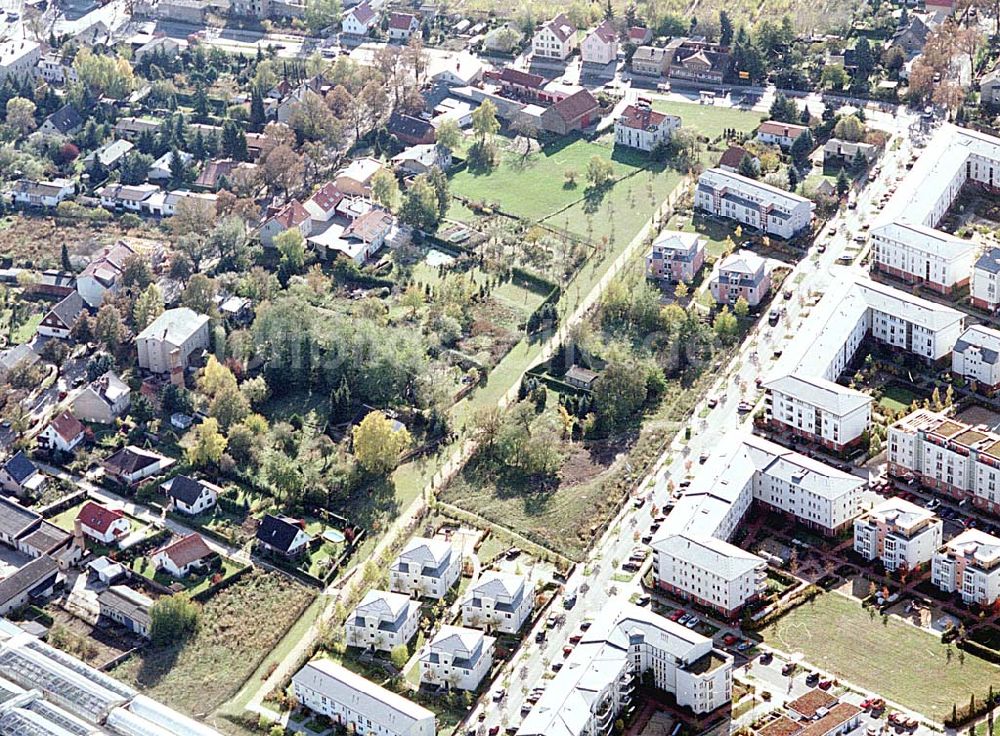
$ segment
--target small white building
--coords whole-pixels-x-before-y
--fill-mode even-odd
[[[42,56],[40,43],[25,39],[0,42],[0,83],[11,77],[17,81],[33,78],[35,69]]]
[[[87,313],[83,299],[77,291],[73,291],[47,312],[38,326],[38,335],[59,339],[68,339],[74,327],[82,316]]]
[[[583,62],[601,65],[606,65],[618,59],[618,35],[613,23],[609,20],[605,20],[588,34],[581,43],[581,57]]]
[[[652,109],[651,100],[639,97],[635,103],[627,106],[615,122],[615,144],[650,152],[658,145],[666,144],[673,133],[681,124],[681,117],[658,112]]]
[[[107,247],[98,255],[92,259],[76,279],[76,288],[88,306],[95,308],[100,307],[106,294],[116,294],[119,288],[121,276],[129,259],[141,255],[137,250],[123,241]]]
[[[495,639],[476,629],[444,625],[439,630],[420,656],[420,680],[422,684],[437,685],[445,688],[475,691],[489,671],[492,665]]]
[[[943,525],[941,520],[931,511],[900,498],[889,498],[854,521],[854,550],[867,560],[881,560],[887,570],[892,571],[902,569],[913,570],[930,561],[942,542]]]
[[[369,590],[345,623],[345,638],[347,645],[379,651],[390,651],[397,646],[407,645],[416,633],[420,619],[420,604],[404,594],[383,591]]]
[[[960,594],[964,602],[988,608],[1000,597],[1000,539],[978,529],[967,529],[937,550],[932,559],[932,582],[943,591]]]
[[[450,543],[442,539],[433,539],[413,537],[390,567],[390,589],[407,595],[440,599],[457,582],[461,572],[461,558]]]
[[[396,41],[405,42],[409,40],[411,36],[420,29],[420,21],[419,17],[411,13],[399,12],[391,12],[389,19],[388,34],[390,39]]]
[[[75,193],[75,185],[73,181],[65,178],[57,178],[50,180],[38,180],[20,179],[14,183],[7,193],[15,204],[32,207],[54,207],[61,202],[72,198]]]
[[[328,659],[316,659],[307,663],[292,678],[292,686],[296,701],[316,714],[328,717],[337,725],[361,736],[435,736],[437,732],[435,716],[432,712],[393,692],[379,686]]]
[[[1000,388],[1000,331],[981,325],[973,325],[966,329],[955,345],[952,354],[952,373],[968,381],[975,381],[980,389],[990,391]]]
[[[990,247],[977,259],[973,267],[970,288],[970,296],[973,306],[995,313],[1000,305],[1000,285],[998,285],[998,274],[1000,274],[1000,247]]]
[[[127,536],[133,530],[131,522],[122,511],[106,507],[92,501],[87,501],[79,511],[76,518],[80,525],[83,534],[105,545],[114,545]]]
[[[176,578],[181,579],[194,572],[201,572],[206,571],[211,563],[217,556],[199,534],[192,532],[176,539],[160,548],[153,554],[152,559],[156,568],[164,571]]]
[[[357,36],[365,36],[378,23],[378,15],[372,8],[368,2],[362,2],[343,14],[341,22],[343,34]]]
[[[537,57],[560,60],[564,60],[568,58],[575,47],[576,34],[577,30],[565,14],[560,13],[551,20],[541,26],[532,39],[532,54]]]
[[[172,173],[171,168],[175,151],[168,151],[154,161],[152,164],[147,175],[149,181],[163,182],[172,179]],[[183,151],[177,151],[177,155],[186,168],[193,160],[193,155]]]
[[[48,423],[37,436],[37,441],[40,447],[66,453],[73,452],[77,446],[83,442],[86,436],[86,429],[81,422],[68,411],[64,411]]]
[[[784,238],[790,238],[810,225],[815,204],[806,198],[759,181],[717,168],[704,171],[700,176],[696,187],[695,206],[716,216],[732,219],[766,233]]]
[[[166,310],[136,336],[136,345],[138,353],[138,363],[140,367],[155,374],[183,372],[187,367],[192,354],[201,349],[208,349],[210,317],[196,313],[186,306],[173,309]]]
[[[765,391],[765,420],[774,428],[817,443],[836,452],[841,452],[860,443],[870,426],[872,397],[859,391],[842,386],[824,378],[807,376],[797,373],[773,377],[762,384]]]
[[[202,479],[195,479],[185,475],[178,475],[161,485],[161,489],[165,492],[173,509],[179,512],[189,515],[198,515],[214,507],[222,490],[216,485]]]
[[[756,135],[757,140],[770,145],[775,145],[788,150],[798,137],[809,130],[809,126],[793,124],[772,120],[761,123]]]
[[[489,571],[483,574],[477,582],[469,586],[462,602],[462,622],[463,626],[514,634],[518,632],[531,613],[533,606],[532,591],[527,588],[525,576]]]
[[[130,406],[130,388],[112,371],[108,371],[83,388],[71,400],[70,408],[74,416],[79,420],[103,424],[112,424],[116,418],[123,416]]]

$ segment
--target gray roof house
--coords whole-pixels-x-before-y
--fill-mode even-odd
[[[407,596],[400,593],[373,590],[368,592],[345,623],[346,642],[350,646],[369,648],[375,650],[391,651],[394,647],[407,644],[415,634],[420,618],[420,604]]]
[[[438,631],[433,639],[420,655],[420,679],[422,683],[457,689],[475,691],[492,665],[493,654],[495,639],[475,629],[444,625]]]
[[[154,601],[147,596],[123,585],[112,585],[98,595],[98,600],[100,616],[107,618],[120,624],[131,631],[144,637],[148,637],[151,624],[150,609]]]
[[[507,633],[517,633],[531,613],[533,605],[531,592],[527,589],[525,576],[492,571],[488,571],[483,574],[478,581],[469,586],[462,602],[462,622],[464,626],[487,629]]]
[[[1000,331],[983,325],[974,325],[967,328],[956,342],[952,354],[952,373],[966,380],[975,381],[981,389],[992,390],[1000,385]]]
[[[207,348],[209,344],[209,317],[195,312],[186,306],[165,311],[136,336],[139,366],[153,373],[159,374],[183,372],[187,367],[192,354],[197,350]]]
[[[390,566],[390,589],[402,593],[440,599],[457,581],[461,571],[461,559],[450,543],[444,540],[414,537]]]

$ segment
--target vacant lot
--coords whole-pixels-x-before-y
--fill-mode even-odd
[[[891,618],[884,623],[877,615],[873,620],[857,602],[835,593],[827,593],[796,609],[763,632],[766,643],[786,652],[801,652],[807,662],[827,670],[856,685],[879,693],[891,700],[940,721],[951,713],[953,704],[963,705],[969,703],[970,693],[975,693],[978,699],[985,696],[989,687],[1000,688],[1000,668],[967,654],[960,658],[956,649],[950,657],[938,638],[915,627]]]
[[[748,132],[756,128],[765,116],[761,113],[737,108],[670,101],[660,99],[654,101],[653,106],[658,111],[679,116],[682,121],[682,125],[696,129],[700,134],[710,139],[714,139],[720,136],[725,129],[733,129]]]
[[[206,715],[238,691],[260,662],[275,646],[313,598],[315,593],[275,573],[253,572],[209,600],[202,609],[199,630],[188,641],[159,649],[150,648],[142,656],[131,659],[113,671],[115,676],[140,688],[152,696],[195,716]]]

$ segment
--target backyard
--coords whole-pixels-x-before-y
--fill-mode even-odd
[[[198,630],[188,640],[160,648],[150,648],[113,670],[114,676],[138,687],[151,696],[194,716],[204,716],[234,694],[252,674],[260,662],[276,645],[314,597],[314,592],[278,574],[255,571],[212,598],[202,607]]]
[[[907,411],[914,401],[919,401],[921,397],[919,397],[910,389],[898,383],[891,383],[882,388],[882,396],[878,403],[882,407],[893,412],[897,412]]]
[[[806,662],[831,672],[857,686],[878,692],[888,699],[925,714],[939,722],[951,715],[953,704],[966,705],[972,692],[978,699],[985,696],[989,687],[1000,688],[1000,668],[972,655],[949,651],[937,637],[891,617],[884,621],[877,615],[873,620],[857,602],[837,593],[826,593],[793,610],[762,632],[767,644],[785,652],[802,654]]]
[[[652,106],[657,111],[679,116],[683,126],[695,128],[703,136],[713,140],[721,136],[724,130],[733,129],[745,132],[749,132],[756,128],[766,116],[759,112],[730,107],[680,102],[669,100],[655,99]]]

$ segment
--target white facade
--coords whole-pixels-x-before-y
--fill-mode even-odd
[[[1000,596],[1000,539],[976,529],[968,529],[941,547],[934,555],[932,562],[932,582],[943,591],[960,594],[964,602],[989,608]]]
[[[0,42],[0,81],[12,78],[19,80],[33,77],[36,71],[36,67],[41,57],[41,47],[39,43],[25,39],[21,40]]]
[[[615,122],[615,140],[616,144],[650,152],[658,145],[667,143],[674,131],[681,126],[681,117],[653,111],[649,103],[640,100],[636,104],[627,106]]]
[[[439,539],[431,539],[414,537],[407,545],[390,567],[390,590],[407,594],[438,599],[442,598],[457,581],[461,572],[461,558],[449,542]]]
[[[789,148],[799,136],[809,130],[809,126],[785,123],[772,120],[761,123],[756,136],[757,140],[770,145],[776,145],[782,148]]]
[[[903,349],[929,361],[938,361],[948,356],[964,330],[964,315],[956,310],[922,299],[908,295],[903,292],[873,281],[859,280],[858,284],[869,307],[868,320],[868,330],[873,337],[883,343]]]
[[[872,398],[864,393],[845,387],[820,377],[810,377],[799,374],[793,374],[774,378],[764,382],[766,419],[793,433],[839,451],[861,440],[864,433],[870,426]]]
[[[329,660],[317,659],[308,663],[292,677],[293,693],[300,704],[318,714],[329,717],[336,724],[351,729],[360,736],[436,736],[436,718],[432,712],[395,693],[381,687]]]
[[[658,586],[687,599],[692,599],[732,616],[748,602],[763,592],[766,578],[766,562],[761,558],[715,537],[696,537],[684,535],[673,535],[657,539],[653,545],[655,564],[654,570]]]
[[[943,293],[966,284],[969,280],[977,248],[974,243],[922,225],[893,221],[871,229],[871,236],[874,268],[913,283],[923,283]]]
[[[942,542],[943,522],[931,512],[901,498],[891,498],[881,503],[870,511],[856,519],[854,523],[854,550],[867,560],[881,560],[887,570],[892,571],[903,569],[912,570],[930,561]]]
[[[1000,385],[1000,331],[980,325],[974,325],[967,329],[956,343],[952,353],[952,373],[969,381],[975,381],[984,387],[991,389]]]
[[[564,14],[560,14],[541,27],[532,38],[532,52],[534,56],[560,60],[565,60],[572,52],[575,46],[576,29]]]
[[[477,582],[469,586],[462,602],[462,626],[511,633],[517,633],[530,615],[533,607],[533,594],[526,584],[526,578],[522,576],[489,571],[484,573]]]
[[[750,178],[714,167],[702,173],[699,178],[695,196],[695,206],[717,216],[729,218],[772,235],[789,238],[810,225],[814,206],[810,200]]]
[[[974,306],[994,312],[1000,307],[1000,284],[998,284],[998,274],[1000,274],[1000,248],[993,247],[987,249],[973,266],[970,288],[971,301]]]
[[[444,625],[438,631],[430,643],[426,646],[419,659],[421,683],[442,686],[452,689],[475,691],[489,671],[492,665],[495,639],[475,629]]]
[[[712,640],[647,610],[618,600],[613,600],[601,611],[596,613],[597,619],[568,658],[563,668],[548,684],[540,700],[522,722],[517,732],[518,736],[591,736],[610,732],[616,718],[632,699],[637,675],[647,672],[651,674],[656,687],[674,695],[679,706],[688,707],[698,714],[708,713],[726,705],[731,700],[732,678],[732,656],[713,648]]]
[[[187,366],[191,354],[197,350],[207,348],[209,344],[209,316],[201,315],[186,307],[181,307],[165,311],[135,337],[138,356],[138,363],[141,368],[157,374],[171,373],[178,370],[183,371]]]
[[[376,24],[379,18],[367,2],[363,2],[349,11],[345,12],[342,18],[342,32],[349,35],[363,36],[367,34]]]
[[[369,591],[345,623],[346,643],[350,646],[369,648],[373,650],[390,651],[396,646],[406,645],[416,633],[420,618],[420,605],[404,594],[381,591]]]
[[[610,21],[605,21],[587,35],[581,43],[581,57],[583,62],[602,65],[606,65],[617,59],[618,49],[617,32]]]

